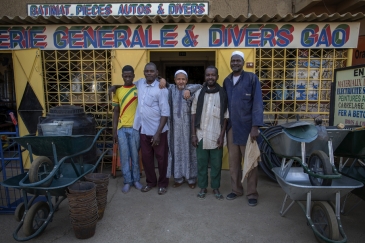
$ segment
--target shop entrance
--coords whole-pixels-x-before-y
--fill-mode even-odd
[[[16,108],[14,78],[12,55],[11,53],[0,53],[0,131],[6,131],[13,126],[10,119],[9,112],[16,114]]]
[[[174,83],[174,75],[177,70],[182,69],[188,73],[188,84],[203,84],[204,80],[204,76],[205,68],[211,65],[215,65],[215,51],[188,51],[185,50],[181,51],[150,51],[150,61],[155,63],[159,71],[160,76],[164,77],[169,83]]]

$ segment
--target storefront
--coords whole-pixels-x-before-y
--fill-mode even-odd
[[[0,22],[0,58],[11,59],[15,83],[16,109],[18,113],[20,135],[33,133],[39,117],[46,114],[52,107],[68,104],[82,106],[86,112],[94,115],[97,121],[98,127],[109,127],[108,133],[100,140],[100,147],[111,147],[112,139],[112,109],[107,89],[113,84],[122,84],[121,70],[124,65],[129,64],[135,68],[136,78],[143,77],[143,69],[145,64],[151,61],[157,65],[160,75],[173,83],[173,74],[178,69],[185,69],[189,75],[189,83],[203,83],[204,69],[209,65],[216,65],[219,71],[220,84],[230,72],[230,57],[233,50],[239,50],[245,53],[245,70],[256,73],[260,79],[263,93],[266,125],[273,125],[297,119],[312,121],[320,116],[327,125],[328,120],[330,99],[330,85],[333,79],[334,69],[351,65],[352,49],[357,46],[360,25],[357,21],[364,15],[354,15],[318,16],[314,15],[262,16],[240,17],[176,16],[133,17],[117,16],[99,17],[46,16],[19,18],[1,17]],[[226,159],[223,168],[229,168]]]

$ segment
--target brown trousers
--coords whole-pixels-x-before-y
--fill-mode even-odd
[[[235,145],[233,142],[233,138],[232,129],[229,129],[227,136],[227,144],[229,155],[229,165],[231,180],[232,192],[239,196],[243,195],[243,186],[241,182],[242,178],[242,169],[241,162],[244,157],[245,153],[245,146]],[[258,177],[258,168],[256,167],[249,172],[247,179],[247,188],[246,197],[249,199],[257,199],[258,197],[257,187]]]
[[[146,177],[146,181],[147,185],[153,187],[157,185],[159,187],[168,187],[169,182],[169,178],[166,178],[168,161],[168,148],[167,135],[167,131],[160,134],[160,141],[158,146],[151,146],[151,140],[154,136],[148,136],[144,134],[140,134],[140,140],[142,157],[142,161]],[[157,179],[154,160],[155,156],[156,157],[158,164],[159,178]]]

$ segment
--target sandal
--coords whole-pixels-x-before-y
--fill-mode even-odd
[[[197,195],[198,198],[202,200],[205,199],[205,196],[207,192],[207,189],[202,189]]]
[[[192,189],[194,189],[196,187],[196,183],[192,183],[194,184],[188,184],[188,186]]]
[[[214,189],[216,190],[213,190],[213,192],[215,196],[216,199],[220,200],[224,200],[224,198],[222,194],[220,193],[218,189]]]
[[[184,182],[180,183],[176,182],[173,184],[173,188],[175,188],[180,187],[183,183]]]

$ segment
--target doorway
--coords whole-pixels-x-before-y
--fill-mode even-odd
[[[203,84],[204,80],[204,74],[206,67],[211,65],[215,65],[215,51],[192,51],[182,50],[180,51],[150,51],[150,61],[155,63],[159,71],[159,75],[167,80],[167,82],[172,83],[174,82],[174,75],[176,71],[182,69],[188,73],[188,84]]]
[[[15,93],[14,76],[12,62],[13,64],[12,57],[12,53],[0,53],[0,131],[7,131],[7,129],[12,127],[11,119],[9,113],[12,112],[16,115],[16,106]]]

